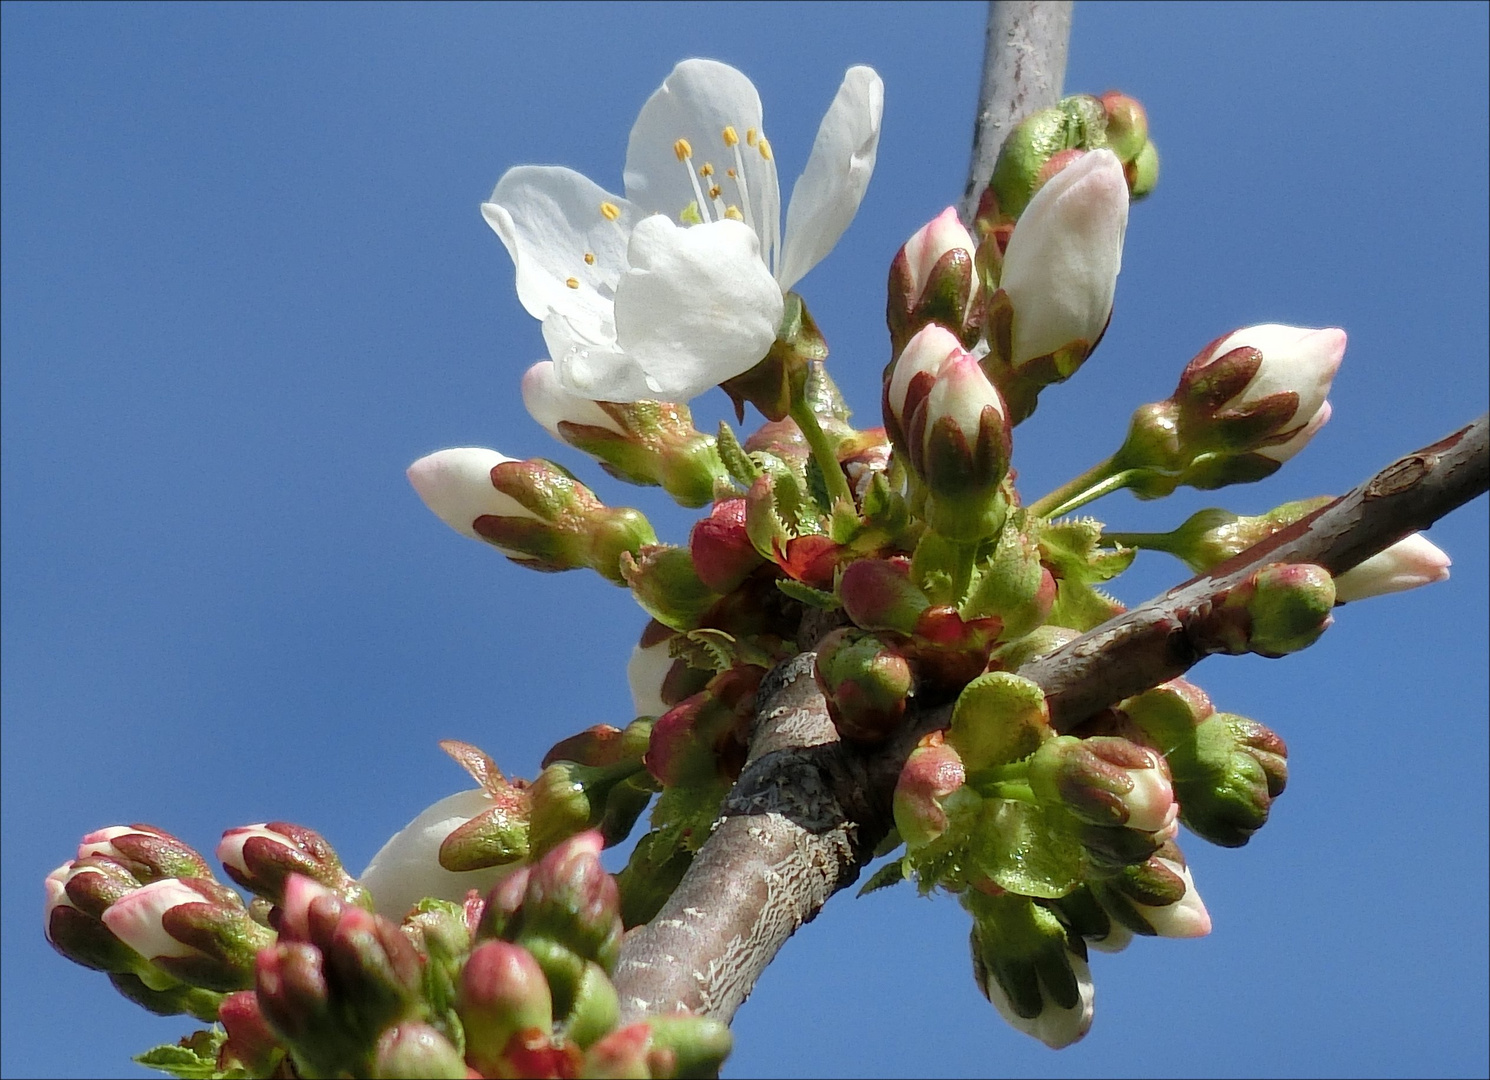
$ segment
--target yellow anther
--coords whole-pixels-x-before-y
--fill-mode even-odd
[[[730,178],[736,178],[736,171],[732,168],[728,168],[726,175]]]
[[[719,198],[722,192],[722,188],[716,185],[709,188],[709,196],[711,199],[715,199]]]
[[[596,260],[594,253],[586,252],[583,257],[584,261],[587,265],[594,265]]]
[[[679,161],[684,161],[692,157],[692,150],[691,143],[685,138],[680,138],[675,141],[673,148],[676,156]]]
[[[713,175],[715,170],[711,163],[706,162],[699,170],[699,175],[702,177],[708,177]]]
[[[566,286],[571,289],[577,289],[580,287],[580,283],[577,278],[571,277],[566,280]]]
[[[723,141],[726,147],[734,147],[739,141],[739,137],[734,127],[731,125],[725,127],[722,132]]]
[[[600,212],[607,220],[616,221],[619,217],[621,213],[620,208],[613,203],[607,201],[600,204]]]
[[[763,135],[758,140],[757,148],[764,159],[769,161],[772,160],[772,154],[769,142]]]
[[[757,131],[753,128],[747,129],[746,138],[747,145],[754,147],[757,139]]]
[[[739,208],[733,205],[728,205],[723,215],[728,219],[738,221],[743,221],[743,216]]]

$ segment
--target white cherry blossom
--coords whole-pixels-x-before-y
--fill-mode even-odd
[[[770,348],[782,316],[784,296],[835,244],[858,208],[874,166],[883,104],[883,83],[869,67],[851,67],[821,124],[806,167],[793,188],[783,237],[779,182],[756,88],[743,74],[722,62],[698,59],[681,62],[644,106],[631,132],[624,173],[625,196],[612,194],[570,168],[524,165],[506,172],[481,211],[514,260],[519,300],[539,320],[560,384],[570,392],[592,400],[687,399],[754,366]]]

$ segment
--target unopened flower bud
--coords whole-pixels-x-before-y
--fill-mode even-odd
[[[1082,941],[1069,935],[1052,911],[1023,897],[1010,894],[995,897],[971,888],[961,898],[974,917],[971,939],[974,973],[980,989],[1009,1024],[1058,1050],[1084,1037],[1092,1022],[1094,991]]]
[[[274,903],[282,901],[285,882],[292,873],[302,874],[358,902],[364,890],[344,869],[336,853],[321,835],[312,830],[287,822],[270,822],[227,830],[217,848],[217,856],[233,881]]]
[[[112,972],[108,977],[111,984],[124,997],[152,1014],[162,1016],[189,1015],[210,1025],[217,1020],[224,994],[171,981],[161,989],[154,988],[138,975],[125,972]],[[156,981],[155,977],[166,978],[161,972],[150,969],[142,973]]]
[[[998,533],[1006,509],[999,492],[1007,471],[1011,449],[1011,429],[1003,398],[971,354],[959,352],[948,359],[937,373],[923,405],[912,416],[906,433],[909,445],[909,463],[926,486],[928,497],[925,514],[928,525],[944,537],[972,542]]]
[[[529,413],[555,437],[597,458],[609,474],[632,483],[661,486],[683,506],[702,506],[713,498],[716,486],[728,479],[713,439],[693,428],[689,409],[685,404],[646,400],[631,402],[599,402],[572,393],[560,383],[553,361],[542,361],[526,371],[522,381],[522,396]]]
[[[1091,151],[1059,172],[1037,192],[1014,229],[1004,255],[998,291],[989,300],[986,328],[992,350],[985,363],[1010,406],[1012,420],[1017,423],[1033,411],[1036,395],[1043,386],[1069,378],[1095,348],[1110,318],[1127,222],[1129,194],[1121,163],[1109,149]]]
[[[569,1012],[562,1020],[564,1037],[585,1050],[615,1027],[619,1020],[620,1012],[618,995],[605,969],[591,960],[586,965]]]
[[[1160,171],[1160,156],[1153,141],[1147,141],[1133,160],[1124,164],[1124,173],[1129,189],[1132,201],[1138,201],[1149,196],[1156,186]]]
[[[697,576],[707,587],[722,595],[731,592],[765,561],[756,550],[746,530],[746,502],[742,497],[716,502],[709,515],[696,523],[690,532],[689,550]]]
[[[473,951],[464,968],[456,1008],[465,1027],[467,1060],[484,1075],[501,1075],[499,1062],[513,1035],[534,1028],[547,1035],[553,1020],[552,998],[544,973],[530,953],[520,946],[506,941],[486,941]]]
[[[480,788],[454,794],[431,805],[381,847],[358,880],[371,895],[376,910],[392,918],[400,918],[421,899],[428,896],[460,903],[470,889],[487,890],[508,871],[510,864],[489,865],[479,869],[457,870],[447,868],[441,861],[441,847],[455,831],[490,812],[497,804],[490,791]]]
[[[926,846],[942,835],[948,827],[948,818],[944,805],[946,798],[962,787],[965,781],[965,770],[961,759],[954,748],[946,744],[942,732],[933,732],[923,738],[907,759],[899,774],[893,798],[893,810],[897,831],[911,850]]]
[[[1164,759],[1157,752],[1120,738],[1059,736],[1044,743],[1035,753],[1029,765],[1029,783],[1036,797],[1046,802],[1060,804],[1083,821],[1105,827],[1124,827],[1144,833],[1159,832],[1174,822],[1179,812]]]
[[[651,1044],[651,1030],[646,1022],[639,1022],[612,1031],[589,1048],[585,1058],[583,1075],[601,1080],[648,1080],[654,1075],[649,1066],[648,1054]]]
[[[930,605],[930,600],[911,580],[911,561],[903,556],[886,559],[857,559],[845,568],[839,586],[839,593],[846,612],[856,625],[867,630],[892,630],[907,634],[913,633],[920,616]]]
[[[252,985],[254,957],[258,950],[274,942],[274,934],[251,919],[238,893],[207,878],[163,878],[124,895],[104,912],[101,920],[118,938],[156,966],[178,980],[210,990],[223,991],[243,989]]]
[[[1088,946],[1102,952],[1111,953],[1121,952],[1133,939],[1134,933],[1115,919],[1097,898],[1091,886],[1084,884],[1078,886],[1064,896],[1050,902],[1050,906],[1057,912],[1073,934],[1080,935]]]
[[[655,1077],[694,1077],[715,1076],[732,1049],[732,1035],[725,1024],[713,1018],[677,1013],[650,1017],[647,1022],[652,1035],[649,1056],[651,1075]]]
[[[251,989],[226,995],[219,1005],[218,1020],[226,1031],[226,1038],[219,1051],[218,1070],[224,1072],[236,1067],[251,1076],[269,1075],[283,1054],[283,1046],[264,1016],[255,993]]]
[[[1099,97],[1106,115],[1106,125],[1105,130],[1108,147],[1125,163],[1133,161],[1148,139],[1148,125],[1146,111],[1136,99],[1116,91],[1109,91]]]
[[[135,972],[140,966],[142,958],[103,923],[101,918],[111,905],[140,887],[138,880],[116,861],[102,856],[91,856],[63,864],[45,878],[44,932],[47,939],[60,954],[83,966],[107,972]]]
[[[891,263],[888,292],[887,317],[892,342],[892,355],[898,355],[913,334],[933,321],[953,330],[963,345],[970,347],[979,335],[981,316],[974,263],[976,243],[959,219],[955,208],[950,207],[915,233],[904,245]]]
[[[1205,573],[1257,543],[1291,525],[1334,500],[1328,495],[1286,503],[1262,515],[1241,517],[1218,507],[1198,511],[1172,532],[1144,538],[1153,541],[1143,545],[1169,552],[1184,561],[1197,573]],[[1336,584],[1338,594],[1339,578]]]
[[[687,630],[695,628],[700,617],[719,599],[719,595],[700,579],[688,549],[671,545],[648,544],[631,553],[623,553],[620,562],[621,574],[639,605],[656,620],[675,630]]]
[[[301,1061],[326,1076],[360,1067],[376,1033],[368,1033],[348,1023],[360,1018],[342,1015],[329,983],[322,951],[305,941],[281,941],[259,953],[256,960],[255,995],[261,1012],[275,1033],[292,1047]]]
[[[1420,533],[1414,533],[1335,578],[1335,597],[1338,604],[1411,589],[1448,579],[1451,559]]]
[[[1146,862],[1126,867],[1111,877],[1098,882],[1094,887],[1102,903],[1112,915],[1130,930],[1141,935],[1175,938],[1192,938],[1208,935],[1212,927],[1211,918],[1195,887],[1192,876],[1176,846],[1168,844]]]
[[[142,884],[172,877],[191,877],[212,878],[212,872],[205,859],[191,847],[172,835],[150,825],[137,824],[128,826],[114,826],[94,831],[83,837],[76,857],[102,856],[113,860],[124,867]]]
[[[886,431],[892,443],[903,456],[913,453],[913,443],[919,444],[919,436],[913,441],[909,433],[912,419],[925,402],[938,373],[950,358],[965,354],[960,342],[951,331],[936,323],[930,323],[913,335],[887,369],[882,392],[882,410]]]
[[[556,571],[586,566],[620,584],[619,558],[656,540],[651,527],[639,512],[628,508],[608,508],[564,469],[540,458],[521,462],[483,448],[459,448],[440,451],[420,459],[408,468],[409,480],[429,508],[458,533],[493,544],[512,560],[539,570]]]
[[[913,683],[911,668],[906,659],[872,634],[855,629],[840,628],[831,632],[819,642],[814,670],[816,680],[825,697],[830,717],[841,736],[848,741],[869,744],[882,742],[901,726]]]
[[[1263,567],[1227,596],[1213,614],[1217,638],[1234,654],[1249,652],[1268,657],[1279,657],[1302,649],[1315,642],[1333,622],[1332,611],[1336,598],[1334,582],[1329,573],[1317,565],[1277,563]]]
[[[608,970],[614,965],[622,931],[619,915],[619,896],[615,880],[602,866],[598,857],[604,840],[594,831],[574,836],[543,857],[532,869],[523,903],[520,938],[543,937],[559,942],[585,959],[596,961]]]
[[[463,1080],[468,1075],[466,1063],[459,1051],[447,1038],[431,1025],[415,1021],[408,1021],[389,1028],[379,1039],[376,1047],[371,1075],[379,1080]]]

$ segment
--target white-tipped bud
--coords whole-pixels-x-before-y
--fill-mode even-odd
[[[442,450],[419,459],[408,468],[407,475],[411,484],[429,509],[454,530],[472,539],[485,540],[472,526],[476,519],[486,515],[515,518],[538,518],[511,497],[497,490],[492,483],[491,470],[497,465],[515,460],[490,449],[467,447]]]
[[[1326,398],[1348,342],[1344,331],[1337,328],[1313,329],[1273,324],[1266,324],[1240,329],[1217,342],[1208,352],[1216,358],[1238,349],[1255,349],[1263,357],[1255,373],[1242,390],[1221,406],[1222,410],[1239,410],[1277,394],[1293,393],[1298,396],[1297,408],[1282,430],[1288,438],[1257,448],[1256,453],[1282,463],[1298,452],[1328,420],[1331,409]]]
[[[1191,872],[1183,862],[1156,856],[1156,861],[1183,881],[1185,889],[1183,897],[1175,903],[1157,907],[1133,903],[1134,909],[1153,930],[1157,936],[1173,938],[1192,938],[1205,936],[1211,932],[1212,924],[1209,914],[1195,886]]]
[[[559,429],[560,422],[604,429],[623,436],[626,432],[610,415],[595,402],[565,388],[552,361],[545,360],[534,364],[524,375],[521,382],[522,398],[529,414],[556,438],[564,441]]]
[[[1090,1029],[1094,1013],[1094,987],[1087,961],[1074,953],[1068,953],[1067,959],[1077,982],[1079,999],[1072,1007],[1064,1008],[1046,998],[1041,1012],[1035,1017],[1023,1017],[1014,1008],[1008,995],[995,976],[989,975],[979,981],[988,999],[1005,1021],[1018,1030],[1034,1037],[1053,1049],[1060,1049],[1079,1041]]]
[[[1334,579],[1336,602],[1341,603],[1408,590],[1448,579],[1451,560],[1445,553],[1420,533],[1414,533]]]

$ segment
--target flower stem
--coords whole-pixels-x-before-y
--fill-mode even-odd
[[[842,500],[847,500],[849,505],[853,506],[853,497],[846,477],[838,461],[835,449],[823,431],[816,415],[807,403],[803,395],[793,394],[789,414],[802,432],[814,459],[823,475],[830,500],[835,504]]]
[[[1173,533],[1125,532],[1104,531],[1100,541],[1105,545],[1114,545],[1142,549],[1175,553],[1175,542]]]
[[[1133,470],[1123,468],[1118,460],[1118,455],[1114,455],[1036,501],[1029,508],[1030,513],[1047,518],[1054,518],[1067,514],[1096,499],[1126,486],[1133,476]]]

